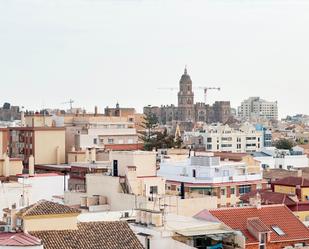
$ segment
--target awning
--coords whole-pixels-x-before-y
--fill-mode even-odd
[[[184,230],[176,231],[176,233],[186,237],[199,236],[201,236],[206,235],[210,237],[213,236],[227,235],[231,235],[235,232],[231,231],[223,230],[219,229],[215,230],[208,230],[202,229],[204,230]]]
[[[152,237],[152,235],[140,232],[138,233],[137,234],[137,235],[145,237]]]

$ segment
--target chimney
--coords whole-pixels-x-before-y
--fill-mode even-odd
[[[27,126],[25,124],[25,114],[23,109],[21,112],[21,126],[23,127]]]
[[[60,165],[60,148],[58,145],[56,148],[56,164],[59,165]]]
[[[9,177],[10,175],[10,163],[8,155],[7,155],[5,152],[3,156],[4,160],[3,169],[3,173],[4,177]]]
[[[89,162],[89,159],[90,157],[88,148],[86,148],[85,153],[85,162]]]
[[[302,177],[302,170],[300,168],[297,172],[297,177]]]
[[[96,162],[96,148],[93,147],[91,150],[91,161],[92,163]]]
[[[99,107],[95,106],[94,111],[94,112],[95,117],[98,113],[98,108]]]
[[[28,163],[29,169],[29,174],[30,176],[34,176],[34,156],[32,155],[30,155],[29,160],[29,165]]]

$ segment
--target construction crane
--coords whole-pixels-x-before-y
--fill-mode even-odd
[[[207,98],[207,94],[208,90],[216,90],[220,91],[222,89],[219,87],[204,87],[198,86],[200,87],[193,87],[193,89],[199,90],[203,90],[204,92],[204,101],[206,104]],[[172,91],[179,90],[179,88],[175,87],[167,87],[163,88],[158,88],[158,90],[168,90]]]
[[[204,103],[206,103],[207,99],[207,94],[208,90],[216,90],[220,91],[222,89],[219,87],[197,87],[194,89],[200,89],[201,91],[201,88],[204,92]]]
[[[72,105],[74,102],[74,100],[70,99],[69,101],[61,103],[64,104],[69,104],[70,106],[70,110],[72,110]]]

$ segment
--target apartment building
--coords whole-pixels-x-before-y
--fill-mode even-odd
[[[263,148],[258,152],[254,152],[253,155],[255,159],[256,160],[260,162],[261,168],[266,169],[283,169],[287,170],[303,168],[307,168],[309,165],[309,159],[306,154],[300,153],[295,151],[283,150],[276,149],[275,147],[267,147]]]
[[[191,156],[190,158],[177,156],[174,158],[171,156],[163,156],[161,160],[160,169],[157,175],[164,177],[166,180],[166,190],[167,194],[181,195],[185,198],[193,198],[205,196],[216,196],[218,206],[232,206],[238,204],[240,196],[253,190],[266,188],[266,181],[263,180],[259,164],[250,156],[243,156],[241,161],[233,161],[225,160],[221,161],[220,157],[210,156]]]
[[[60,127],[9,127],[9,156],[14,158],[18,158],[22,159],[24,164],[28,164],[28,162],[30,155],[34,156],[36,164],[60,164],[65,162],[65,129]]]
[[[278,120],[278,108],[277,101],[268,101],[264,100],[259,97],[250,97],[242,102],[240,107],[238,109],[238,116],[246,120],[257,120],[261,119],[272,120]]]
[[[229,127],[231,126],[218,124],[214,125],[205,125],[202,130],[198,131],[184,133],[184,142],[185,144],[194,148],[203,148],[208,151],[217,151],[234,152],[241,153],[245,152],[248,153],[257,151],[264,147],[264,132],[256,129],[253,125],[247,123],[236,129]]]

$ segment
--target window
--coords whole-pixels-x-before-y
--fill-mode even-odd
[[[266,238],[267,234],[265,233],[261,233],[260,236],[259,245],[259,249],[265,249],[266,247]]]
[[[110,138],[108,138],[108,144],[113,144],[114,143],[114,139]]]
[[[233,187],[230,188],[230,192],[233,196],[235,193],[235,188]]]
[[[97,144],[97,138],[94,138],[93,140],[93,144]]]
[[[225,189],[223,188],[221,188],[221,195],[225,195]]]
[[[239,193],[240,195],[245,194],[251,192],[251,185],[241,185],[243,186],[239,186]]]
[[[285,234],[279,226],[272,226],[272,229],[280,236],[286,235]]]
[[[210,137],[207,138],[207,143],[211,143],[212,142],[212,138]]]
[[[158,192],[158,187],[156,186],[150,186],[150,194],[157,194]]]

